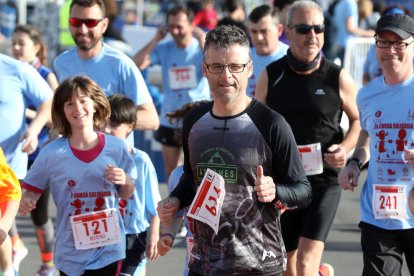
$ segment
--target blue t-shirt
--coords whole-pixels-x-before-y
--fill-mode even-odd
[[[286,55],[289,46],[279,40],[279,44],[276,50],[272,53],[268,55],[262,56],[258,55],[255,48],[252,48],[251,51],[253,66],[253,73],[248,80],[247,95],[253,98],[255,96],[256,86],[257,80],[261,72],[266,66],[272,62],[277,60]]]
[[[161,110],[160,124],[163,126],[172,127],[181,127],[175,124],[171,124],[165,114],[179,109],[186,103],[202,100],[210,100],[210,90],[207,80],[202,73],[203,52],[197,40],[193,37],[191,44],[185,48],[181,48],[177,47],[175,42],[171,39],[163,41],[156,46],[150,55],[151,64],[155,65],[156,64],[161,65],[162,69],[164,98]],[[193,87],[185,88],[175,89],[170,85],[174,82],[173,78],[180,76],[184,77],[185,73],[181,74],[179,73],[173,74],[172,72],[175,68],[181,68],[184,70],[191,68],[190,70],[195,70],[195,82]],[[177,82],[183,82],[182,79]]]
[[[136,234],[145,232],[150,225],[150,216],[157,216],[157,205],[161,198],[159,192],[157,175],[154,167],[147,153],[137,149],[133,149],[132,159],[134,159],[138,176],[135,182],[135,189],[132,197],[127,200],[119,199],[119,207],[123,215],[125,226],[125,234]]]
[[[405,149],[414,149],[414,73],[409,79],[399,84],[391,85],[386,84],[383,76],[372,81],[360,90],[357,97],[357,102],[360,114],[361,128],[369,133],[369,141],[370,159],[367,178],[362,189],[360,198],[361,212],[361,221],[389,230],[414,228],[414,215],[408,210],[408,194],[414,185],[414,171],[411,167],[403,158]],[[385,210],[390,210],[396,217],[381,216]]]
[[[353,26],[358,27],[358,11],[357,2],[354,0],[340,0],[335,7],[333,20],[337,29],[337,35],[336,42],[340,47],[345,48],[348,40],[354,36],[346,30],[346,24],[347,18],[351,17],[352,19]]]
[[[54,59],[53,68],[59,82],[61,82],[68,78],[76,76],[87,76],[95,81],[103,91],[107,97],[117,93],[123,94],[133,100],[137,106],[146,103],[153,102],[141,73],[138,68],[132,60],[122,52],[111,47],[104,43],[101,52],[96,56],[92,58],[83,60],[78,57],[77,47],[74,47],[64,52]],[[133,146],[133,131],[128,138],[128,143]]]
[[[83,60],[78,57],[77,47],[72,48],[64,52],[55,58],[53,65],[54,72],[55,72],[59,82],[61,82],[68,78],[81,75],[90,77],[97,83],[108,97],[113,94],[118,93],[126,95],[134,101],[137,106],[145,103],[152,102],[152,100],[140,71],[130,58],[121,52],[103,43],[102,51],[95,57]]]
[[[19,141],[26,128],[26,124],[25,111],[28,106],[28,101],[37,106],[41,105],[43,102],[52,97],[53,93],[51,89],[47,83],[31,65],[16,60],[10,57],[0,54],[0,116],[1,120],[0,127],[0,146],[3,150],[8,163],[19,179],[23,179],[27,171],[27,154],[22,152],[22,143]]]
[[[104,169],[110,164],[123,169],[132,179],[136,179],[136,168],[133,160],[124,141],[111,135],[105,135],[105,144],[102,150],[94,160],[88,163],[81,161],[73,154],[67,138],[60,138],[45,146],[39,154],[26,176],[23,187],[29,191],[40,192],[49,188],[57,208],[56,223],[56,240],[54,261],[58,269],[69,275],[82,275],[84,270],[97,269],[104,267],[114,262],[125,258],[125,241],[112,245],[84,250],[76,250],[70,220],[71,216],[112,208],[117,209],[121,234],[124,240],[125,231],[116,196],[117,186],[108,181],[104,177]]]

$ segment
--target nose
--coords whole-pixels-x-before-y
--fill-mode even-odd
[[[83,22],[79,28],[78,26],[78,31],[82,33],[87,33],[89,29],[87,27]]]
[[[221,73],[220,76],[226,78],[232,77],[232,73],[231,73],[228,65],[226,65]]]

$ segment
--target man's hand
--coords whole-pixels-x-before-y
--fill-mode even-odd
[[[258,198],[259,202],[270,202],[274,200],[276,196],[276,187],[274,182],[273,181],[272,177],[266,176],[264,176],[263,168],[261,165],[257,167],[257,177],[255,183],[254,191],[256,191]]]
[[[170,225],[176,214],[179,208],[180,203],[178,198],[174,197],[169,197],[162,200],[158,203],[158,205],[157,209],[161,224],[166,225]]]
[[[155,36],[156,41],[158,42],[162,40],[167,36],[168,32],[168,27],[164,25],[161,25],[158,29]]]
[[[358,183],[358,179],[360,175],[360,170],[357,163],[355,162],[350,162],[339,174],[338,178],[338,182],[344,190],[349,190],[354,191],[354,188],[357,187]]]
[[[409,165],[410,163],[411,168],[414,169],[414,149],[405,149],[404,152],[404,159]]]
[[[326,153],[324,153],[324,159],[327,163],[331,167],[339,169],[344,167],[346,163],[346,159],[347,153],[344,148],[337,144],[333,144],[328,148]]]
[[[33,133],[28,129],[23,133],[23,134],[20,140],[20,141],[22,144],[22,151],[25,153],[30,154],[34,152],[37,148],[38,144],[38,136]]]
[[[170,250],[173,243],[173,238],[167,235],[166,236],[162,236],[159,240],[157,246],[159,255],[161,256],[165,256]]]

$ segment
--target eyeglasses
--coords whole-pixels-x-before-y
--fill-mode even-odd
[[[325,24],[315,25],[297,24],[299,25],[292,25],[288,27],[295,29],[296,32],[300,34],[307,34],[313,29],[316,34],[318,34],[323,33],[325,29]]]
[[[214,64],[210,65],[205,62],[204,63],[206,66],[208,71],[213,74],[220,74],[225,70],[223,69],[227,67],[230,72],[233,73],[239,73],[243,72],[245,68],[248,64],[250,61],[244,64],[225,64],[227,65],[221,64]]]
[[[71,17],[73,18],[69,18],[69,22],[72,27],[78,28],[82,26],[82,24],[86,24],[84,25],[88,28],[93,28],[99,24],[99,22],[103,21],[103,19],[83,19],[75,18]]]
[[[376,40],[375,43],[378,48],[383,48],[381,49],[390,48],[391,46],[391,45],[397,50],[404,50],[406,49],[408,45],[412,44],[414,41],[414,40],[409,43],[402,41],[396,41],[380,40]]]

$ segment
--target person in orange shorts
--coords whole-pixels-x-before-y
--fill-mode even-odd
[[[1,148],[0,149],[0,254],[7,255],[10,261],[9,263],[11,264],[12,251],[11,240],[7,234],[14,220],[18,210],[21,197],[21,190],[19,182],[17,178],[12,170],[8,165],[5,157]],[[4,265],[0,263],[0,274],[9,275],[7,274],[10,269],[13,274],[13,267],[3,267]]]

